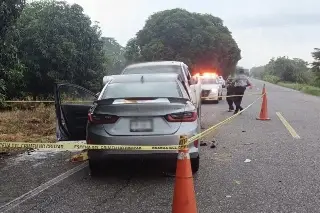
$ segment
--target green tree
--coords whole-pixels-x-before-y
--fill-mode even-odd
[[[36,1],[29,4],[27,4],[17,23],[17,28],[20,33],[19,52],[19,56],[26,68],[24,79],[26,83],[26,92],[29,92],[35,98],[41,96],[46,96],[52,93],[53,83],[57,81],[64,81],[77,84],[93,90],[97,90],[101,89],[102,77],[104,75],[106,58],[103,49],[103,42],[100,37],[101,35],[100,30],[97,24],[93,24],[88,16],[84,15],[82,7],[76,4],[70,5],[63,1]]]
[[[2,0],[0,3],[0,41],[2,41],[3,42],[7,32],[15,22],[16,20],[19,16],[25,4],[25,0]]]
[[[16,40],[19,35],[14,27],[13,27],[23,8],[25,4],[25,0],[5,0],[0,2],[0,50],[0,102],[5,99],[5,97],[9,98],[13,96],[18,94],[19,89],[21,85],[21,81],[23,72],[23,65],[19,61],[17,57],[17,49],[15,45]]]
[[[308,82],[307,76],[308,70],[309,70],[307,66],[308,64],[307,62],[301,59],[295,58],[291,59],[285,56],[281,57],[279,57],[275,59],[273,57],[266,66],[266,70],[268,74],[279,77],[281,81],[292,82],[304,83]]]
[[[315,48],[313,53],[312,51],[312,57],[314,58],[314,62],[312,64],[312,69],[318,76],[320,79],[320,48],[316,48]]]
[[[176,60],[185,62],[194,69],[209,68],[216,68],[222,75],[226,76],[234,69],[237,62],[241,59],[240,50],[227,27],[223,25],[223,21],[219,18],[208,14],[191,13],[183,9],[172,9],[158,12],[150,16],[146,22],[144,28],[137,33],[136,37],[128,42],[125,55],[128,61],[143,61],[166,60]]]
[[[103,49],[107,58],[108,58],[109,64],[108,71],[108,75],[119,74],[121,74],[120,73],[124,67],[126,62],[124,55],[125,50],[114,38],[106,37],[102,37],[103,45]]]
[[[133,38],[128,41],[126,46],[125,49],[124,56],[126,59],[127,63],[139,62],[143,60],[142,59],[141,50],[139,45],[137,41],[137,38]]]
[[[255,78],[259,79],[263,79],[263,78],[265,74],[265,66],[259,66],[255,67],[252,67],[250,70],[251,75]]]

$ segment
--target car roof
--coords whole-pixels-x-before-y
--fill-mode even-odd
[[[158,74],[132,74],[114,75],[110,76],[111,78],[109,79],[111,79],[110,83],[126,83],[141,82],[141,78],[143,77],[143,81],[146,82],[174,82],[178,80],[178,78],[179,74],[173,73],[160,73]]]
[[[164,66],[173,65],[180,66],[185,63],[178,61],[154,61],[152,62],[147,62],[132,64],[126,67],[125,69],[130,68],[140,67],[157,66]]]

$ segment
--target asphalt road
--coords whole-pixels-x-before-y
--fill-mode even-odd
[[[208,146],[201,147],[201,168],[194,178],[199,213],[234,212],[319,212],[320,206],[320,154],[320,98],[308,95],[289,89],[266,83],[270,121],[263,121],[255,120],[260,110],[261,101],[256,102],[253,106],[206,138],[205,141],[216,140],[217,148],[212,149]],[[7,212],[101,212],[124,213],[167,213],[171,211],[174,178],[165,177],[158,172],[155,165],[143,165],[131,163],[126,165],[119,165],[118,170],[110,172],[106,169],[106,174],[96,178],[91,177],[86,163],[76,163],[66,162],[72,154],[66,152],[36,153],[26,154],[0,161],[0,211],[11,209]],[[225,99],[218,104],[203,104],[202,109],[202,119],[204,127],[208,127],[217,123],[232,115],[227,109],[227,104]],[[261,92],[263,82],[254,79],[255,86],[252,90],[248,89],[243,101],[244,107],[253,102],[258,96],[248,94]],[[278,112],[290,124],[300,138],[294,138],[276,114]],[[2,208],[6,204],[14,200],[13,205]],[[251,162],[245,163],[246,159],[250,158]],[[42,183],[47,185],[38,188]]]

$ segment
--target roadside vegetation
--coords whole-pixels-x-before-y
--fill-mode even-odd
[[[251,70],[251,75],[256,78],[267,81],[271,83],[276,84],[293,89],[298,90],[311,95],[320,96],[320,49],[315,48],[312,54],[314,61],[310,64],[303,60],[298,58],[291,59],[285,56],[271,59],[268,64],[264,65],[265,66],[253,67]]]
[[[53,100],[53,89],[54,83],[68,82],[82,86],[94,92],[98,92],[102,87],[102,78],[106,75],[118,74],[126,65],[137,62],[160,60],[177,60],[185,62],[194,72],[198,69],[215,69],[222,75],[226,76],[235,71],[237,63],[241,58],[241,52],[230,31],[223,23],[223,19],[207,14],[192,13],[182,9],[174,9],[162,11],[153,14],[147,19],[144,27],[129,41],[125,47],[121,46],[114,38],[103,36],[98,23],[93,21],[83,12],[83,8],[76,4],[69,4],[64,1],[53,1],[49,0],[41,1],[12,0],[0,2],[0,19],[3,26],[0,30],[0,113],[0,141],[40,141],[55,142],[55,122],[54,107],[52,103],[45,104],[27,103],[7,103],[8,100]]]

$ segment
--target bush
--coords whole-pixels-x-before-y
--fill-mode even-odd
[[[289,88],[303,92],[309,94],[317,96],[320,96],[320,88],[318,87],[310,86],[310,85],[294,83],[289,83],[279,82],[278,84],[281,86]]]
[[[272,75],[264,75],[262,80],[275,84],[278,84],[276,83],[280,82],[280,78],[276,76]]]

